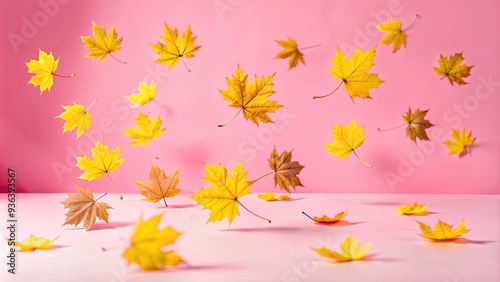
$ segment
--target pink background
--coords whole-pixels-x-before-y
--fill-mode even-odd
[[[499,170],[499,56],[500,2],[442,1],[433,2],[401,0],[387,1],[248,1],[242,0],[189,1],[87,1],[42,1],[3,2],[1,101],[0,124],[1,136],[0,186],[5,192],[7,167],[17,170],[18,192],[68,192],[73,190],[72,184],[89,187],[95,192],[113,192],[109,180],[104,178],[90,182],[77,179],[81,172],[76,166],[75,156],[89,155],[97,137],[112,149],[119,146],[126,161],[111,176],[123,192],[137,192],[133,179],[147,180],[151,164],[155,164],[169,172],[180,167],[180,187],[186,193],[193,193],[205,185],[203,163],[231,165],[242,160],[251,180],[268,172],[267,159],[274,145],[280,151],[293,149],[293,158],[305,166],[300,176],[305,187],[297,187],[298,192],[430,193],[473,193],[498,194],[500,185]],[[327,71],[338,46],[350,56],[354,45],[364,50],[375,47],[383,35],[373,28],[390,14],[400,20],[405,28],[413,21],[416,13],[422,17],[420,23],[409,31],[408,47],[392,55],[392,46],[378,45],[373,70],[385,83],[370,92],[372,100],[356,100],[354,106],[343,88],[326,99],[312,101],[311,96],[327,94],[339,83]],[[223,101],[218,89],[226,89],[225,77],[233,75],[238,63],[249,77],[276,74],[273,98],[286,107],[270,117],[277,123],[257,126],[240,116],[224,129],[216,127],[237,112]],[[154,79],[157,86],[157,100],[166,105],[161,117],[167,129],[160,139],[153,139],[146,148],[125,144],[129,139],[120,131],[130,127],[140,111],[156,116],[162,107],[153,102],[140,109],[130,109],[124,96],[135,93],[140,81],[149,83]],[[147,43],[155,43],[163,32],[163,21],[183,32],[189,22],[197,44],[203,46],[192,58],[185,61],[193,71],[188,73],[181,64],[170,70],[153,62],[157,57]],[[328,154],[322,144],[331,142],[331,125],[349,124],[352,118],[365,127],[366,141],[356,152],[374,167],[367,168],[353,156],[340,160]],[[91,34],[92,20],[109,30],[113,23],[119,37],[123,37],[122,49],[113,55],[129,64],[123,65],[109,57],[99,63],[83,56],[88,53],[79,36]],[[51,91],[39,95],[39,89],[27,84],[30,78],[25,63],[38,57],[39,48],[60,58],[57,74],[77,74],[73,79],[56,78]],[[408,107],[430,109],[427,117],[435,126],[427,131],[433,142],[418,142],[418,147],[405,136],[404,128],[382,133],[377,131],[378,127],[386,128],[401,124]],[[93,131],[76,140],[75,132],[62,133],[63,120],[53,118],[62,112],[61,106],[76,102],[86,106],[96,99],[100,99],[91,109]],[[466,65],[474,65],[465,86],[453,86],[435,75],[433,70],[440,53],[447,56],[462,51]],[[288,61],[273,58],[281,49],[274,40],[285,39],[287,35],[296,39],[300,47],[321,44],[318,48],[304,50],[306,64],[288,71]],[[441,142],[451,137],[451,127],[461,130],[465,126],[477,138],[472,153],[460,159],[447,154],[448,150]],[[269,176],[252,186],[253,191],[273,190],[273,179]],[[13,45],[9,38],[24,37],[23,43]],[[26,22],[33,23],[36,30],[25,28]],[[43,3],[52,3],[48,10]]]

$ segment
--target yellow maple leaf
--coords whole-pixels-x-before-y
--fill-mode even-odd
[[[467,152],[468,147],[472,145],[475,140],[476,139],[471,137],[471,132],[467,132],[465,126],[461,134],[459,131],[460,130],[452,129],[452,140],[448,140],[443,142],[450,150],[447,154],[455,154],[459,156],[464,156]]]
[[[33,235],[29,235],[31,236],[27,238],[20,242],[15,242],[15,246],[21,248],[16,251],[21,252],[26,252],[38,250],[50,250],[54,249],[59,248],[59,246],[49,245],[57,239],[57,237],[51,240],[47,238],[43,237],[37,237]],[[10,238],[8,242],[11,242]]]
[[[33,84],[35,88],[36,86],[40,86],[40,95],[46,90],[50,91],[53,84],[53,76],[64,77],[73,77],[76,75],[72,74],[69,76],[64,76],[56,74],[55,72],[58,66],[59,58],[55,60],[51,52],[48,54],[40,49],[39,50],[39,60],[31,60],[26,64],[28,68],[28,73],[34,73],[35,75],[31,77],[28,84]]]
[[[284,194],[278,195],[273,193],[269,191],[266,192],[262,194],[257,194],[258,198],[267,201],[285,201],[290,200],[290,195],[288,194]]]
[[[290,58],[289,63],[289,69],[293,68],[298,65],[299,60],[302,64],[306,65],[303,57],[303,53],[300,52],[297,45],[296,40],[295,40],[291,38],[289,36],[287,40],[275,40],[280,46],[284,48],[283,50],[279,52],[276,58],[287,59],[285,58]]]
[[[345,158],[349,156],[351,152],[355,154],[358,159],[366,165],[371,168],[372,166],[367,163],[359,157],[355,151],[355,149],[361,146],[365,140],[364,133],[364,127],[359,128],[354,118],[347,127],[344,125],[337,126],[333,125],[332,128],[332,135],[333,143],[325,144],[324,145],[328,153],[335,156],[340,159]]]
[[[139,187],[139,193],[146,197],[145,201],[151,202],[155,203],[163,199],[165,206],[169,207],[168,206],[165,198],[174,196],[179,193],[182,189],[176,188],[179,182],[178,173],[179,175],[179,170],[174,171],[169,177],[166,176],[164,170],[154,165],[152,165],[149,176],[151,183],[144,181],[134,180],[135,184]]]
[[[63,128],[63,132],[71,131],[77,128],[76,134],[78,139],[82,135],[83,135],[85,130],[90,130],[91,124],[91,117],[88,111],[97,100],[93,101],[86,110],[82,105],[75,103],[73,105],[63,106],[62,107],[65,111],[56,117],[65,120]]]
[[[422,230],[423,234],[418,234],[421,236],[432,240],[441,241],[452,240],[457,238],[469,232],[470,230],[465,229],[465,222],[466,221],[462,220],[458,227],[453,231],[453,226],[439,220],[438,220],[433,231],[431,227],[419,221],[417,221],[421,230]]]
[[[161,220],[163,213],[152,217],[145,221],[141,217],[136,223],[130,239],[131,245],[123,252],[122,256],[126,259],[128,264],[137,263],[143,270],[155,270],[164,268],[166,266],[175,266],[184,261],[173,251],[165,251],[164,246],[172,245],[181,234],[171,227],[166,227],[162,229],[158,229],[158,226]]]
[[[76,226],[83,221],[85,230],[89,230],[95,223],[96,217],[108,223],[108,214],[107,209],[112,209],[112,207],[105,203],[97,201],[106,195],[106,194],[95,200],[92,193],[87,187],[86,191],[75,184],[76,194],[68,194],[68,198],[59,203],[64,204],[64,208],[68,208],[69,210],[66,214],[66,220],[63,225],[69,224],[70,225],[74,224]]]
[[[155,62],[162,65],[167,64],[169,70],[178,64],[179,60],[183,58],[191,58],[195,56],[194,53],[195,52],[202,47],[200,46],[193,46],[197,36],[192,36],[192,33],[190,29],[190,23],[184,32],[182,37],[179,38],[177,28],[172,29],[164,22],[164,35],[160,37],[162,38],[166,44],[164,44],[159,41],[155,44],[150,44],[154,52],[160,56]],[[186,66],[186,69],[190,70]]]
[[[459,85],[464,85],[468,83],[462,79],[470,76],[470,71],[473,66],[468,66],[464,64],[461,64],[464,59],[462,53],[455,53],[454,55],[450,55],[449,59],[445,56],[440,55],[438,62],[439,67],[434,67],[434,71],[438,76],[442,76],[442,78],[447,77],[449,81],[452,85],[455,83]]]
[[[134,105],[129,106],[133,108],[134,108],[142,106],[146,104],[150,101],[154,99],[156,91],[156,86],[154,81],[153,80],[149,86],[148,87],[147,83],[140,82],[139,85],[139,89],[138,87],[139,93],[137,94],[132,94],[125,97],[132,103],[134,103]]]
[[[245,75],[238,64],[237,69],[231,78],[226,78],[226,82],[228,86],[228,90],[220,90],[220,93],[225,101],[230,102],[230,107],[237,108],[240,110],[227,122],[217,126],[221,127],[226,125],[230,122],[242,111],[245,119],[249,119],[257,125],[259,125],[259,121],[265,123],[271,123],[273,122],[267,113],[273,113],[283,106],[268,98],[276,92],[272,88],[274,84],[273,83],[274,74],[269,76],[263,76],[259,79],[256,75],[252,83],[248,83],[248,75]]]
[[[150,120],[148,115],[141,114],[140,112],[138,116],[135,120],[135,124],[138,128],[131,128],[121,131],[125,134],[130,138],[134,140],[127,143],[136,146],[146,146],[152,138],[159,138],[166,128],[161,128],[162,122],[159,116]]]
[[[409,109],[405,116],[402,116],[403,119],[408,125],[406,129],[406,136],[416,143],[417,143],[417,138],[421,140],[429,140],[429,139],[425,130],[433,126],[429,121],[425,119],[426,113],[427,115],[428,110],[421,111],[418,109],[414,112],[412,112],[410,106]]]
[[[416,215],[424,213],[427,208],[428,208],[429,204],[428,204],[424,206],[415,202],[416,203],[414,203],[410,205],[405,205],[399,206],[395,209],[397,210],[399,214],[404,215]]]
[[[315,217],[317,216],[312,217],[307,214],[308,213],[303,212],[301,213],[305,215],[316,223],[323,224],[330,224],[335,223],[341,220],[347,216],[348,212],[348,210],[344,211],[346,212],[341,212],[336,214],[334,217],[330,217],[326,215],[324,215],[321,217]]]
[[[417,15],[414,21],[407,29],[402,29],[401,23],[395,18],[391,17],[391,22],[386,21],[376,26],[380,31],[388,33],[381,39],[380,44],[390,45],[393,42],[393,48],[392,52],[394,53],[400,49],[402,45],[406,47],[407,41],[407,36],[406,31],[413,27],[417,22],[420,17],[421,16]]]
[[[208,188],[203,188],[191,196],[197,203],[204,206],[204,209],[210,209],[211,211],[207,223],[210,222],[222,221],[226,216],[230,225],[238,214],[239,216],[238,205],[240,205],[245,209],[256,216],[270,222],[270,220],[261,217],[248,210],[239,200],[242,197],[249,194],[249,189],[253,183],[246,180],[248,172],[244,172],[242,163],[241,162],[232,169],[231,176],[228,176],[226,168],[221,165],[216,166],[205,164],[206,174],[204,178],[212,187]]]
[[[79,177],[81,179],[87,180],[89,181],[98,179],[110,172],[113,172],[117,170],[119,166],[123,163],[125,159],[119,159],[120,151],[119,146],[114,150],[110,153],[107,145],[103,146],[99,140],[97,140],[95,146],[91,149],[93,160],[86,156],[82,156],[76,157],[77,161],[77,167],[84,171]]]
[[[351,234],[348,238],[343,241],[340,245],[341,253],[336,252],[329,249],[325,247],[314,249],[320,256],[333,259],[339,262],[342,262],[355,260],[359,260],[363,258],[363,254],[371,247],[371,241],[362,248],[360,247],[361,241],[356,241]]]
[[[296,161],[291,161],[292,156],[292,152],[285,151],[279,155],[275,148],[274,148],[268,161],[271,168],[274,172],[274,180],[275,186],[279,185],[282,190],[286,190],[290,194],[290,187],[294,188],[294,190],[296,186],[303,186],[300,180],[297,176],[304,167]]]
[[[115,30],[113,24],[109,31],[109,35],[107,34],[105,29],[99,26],[94,22],[92,22],[93,26],[92,27],[93,36],[81,36],[81,39],[87,49],[91,52],[85,56],[93,60],[100,59],[100,61],[104,60],[108,54],[116,60],[121,63],[125,63],[115,58],[112,53],[120,50],[121,49],[120,45],[123,41],[123,37],[117,39],[117,34]]]
[[[354,103],[354,98],[358,97],[363,99],[370,98],[369,94],[369,90],[378,87],[383,81],[379,79],[377,74],[369,73],[368,72],[373,65],[373,60],[375,56],[375,49],[371,49],[364,52],[357,48],[348,60],[339,47],[332,61],[333,67],[329,69],[330,73],[337,79],[342,81],[330,94],[322,96],[314,96],[313,99],[326,97],[332,94],[343,84],[344,84],[346,91],[349,95]]]

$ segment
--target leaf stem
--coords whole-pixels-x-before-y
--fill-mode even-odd
[[[120,245],[114,245],[116,246],[106,247],[101,247],[101,251],[105,252],[110,251],[116,250],[121,248],[124,246]]]
[[[106,193],[104,194],[100,197],[94,200],[94,202],[96,202],[108,194]]]
[[[122,61],[118,59],[110,52],[108,54],[114,59],[118,62],[123,64],[127,64],[127,62]]]
[[[239,206],[240,205],[246,210],[253,215],[264,220],[268,221],[268,223],[271,223],[271,220],[268,219],[258,215],[248,209],[238,200],[235,201],[238,202]]]
[[[250,182],[254,183],[259,180],[265,177],[274,173],[274,171],[272,171],[270,172],[265,174]]]
[[[402,127],[406,125],[406,123],[390,128],[384,129],[377,128],[378,131],[380,132],[384,132],[396,129]]]
[[[85,111],[87,111],[99,100],[97,99],[95,100],[89,105]]]
[[[217,125],[218,127],[222,127],[228,124],[234,120],[243,109],[244,108],[240,108],[236,114],[229,120],[226,122],[222,124]]]
[[[110,180],[115,189],[119,194],[120,198],[120,200],[123,200],[123,197],[121,193],[110,176],[109,173],[106,173],[106,174]]]
[[[187,65],[183,59],[183,57],[180,58],[182,59],[180,59],[184,66],[188,72],[191,72],[191,69],[188,68]]]
[[[61,75],[54,73],[51,74],[57,77],[66,78],[72,78],[76,76],[75,74],[67,75]]]
[[[356,150],[352,150],[352,151],[359,160],[363,163],[370,168],[372,168],[372,166],[359,157],[355,151]]]
[[[315,45],[309,46],[301,48],[298,48],[298,50],[304,50],[318,47],[322,46],[321,44],[317,44]]]
[[[303,214],[312,220],[316,222],[316,220],[303,211],[302,210],[302,214]]]
[[[313,99],[324,98],[329,96],[336,92],[337,89],[338,91],[338,89],[344,82],[343,80],[333,91],[328,94],[321,96],[313,96]]]
[[[416,14],[416,16],[414,20],[411,25],[403,30],[401,31],[406,32],[408,30],[409,30],[415,26],[419,21],[420,19],[420,15]]]
[[[166,207],[168,207],[165,197],[163,197],[163,201],[164,201]]]

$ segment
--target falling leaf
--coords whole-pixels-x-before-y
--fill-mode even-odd
[[[20,248],[17,252],[26,252],[38,250],[50,250],[58,248],[58,246],[50,245],[53,242],[57,239],[57,237],[51,240],[47,238],[43,237],[37,237],[33,235],[29,235],[31,236],[27,238],[20,242],[15,242],[15,246]],[[10,239],[9,242],[10,244]]]
[[[425,130],[433,126],[435,126],[428,121],[429,120],[425,120],[425,117],[428,111],[429,110],[420,111],[418,108],[413,114],[410,107],[408,111],[405,116],[402,116],[403,119],[408,125],[406,129],[406,136],[416,143],[417,143],[417,138],[421,140],[429,140],[429,139]]]
[[[260,194],[257,195],[259,199],[261,199],[267,201],[285,201],[290,200],[290,196],[289,194],[285,194],[279,195],[271,193],[273,192],[267,191],[266,193]]]
[[[239,199],[249,193],[249,189],[253,183],[246,180],[248,172],[244,172],[242,163],[241,162],[232,169],[231,176],[227,176],[227,170],[223,165],[213,166],[205,163],[206,175],[204,178],[212,187],[208,188],[203,188],[191,196],[197,203],[204,206],[204,209],[210,209],[211,211],[207,223],[210,222],[222,221],[226,216],[230,224],[231,224],[237,215],[239,215],[238,204],[251,213],[263,219],[263,218],[251,212],[242,205]],[[265,219],[269,222],[270,220]]]
[[[467,152],[468,147],[472,145],[475,139],[471,137],[471,132],[467,132],[465,126],[461,134],[457,129],[452,129],[452,140],[448,140],[444,142],[443,142],[450,150],[448,154],[455,154],[459,156],[464,156]]]
[[[132,94],[125,97],[132,103],[134,103],[135,104],[130,107],[136,108],[142,106],[146,104],[150,101],[154,99],[156,91],[156,86],[154,81],[153,80],[149,86],[148,87],[147,83],[141,82],[139,84],[139,89],[138,87],[139,93],[137,94]]]
[[[73,105],[63,106],[62,107],[65,111],[56,117],[65,120],[63,128],[63,132],[71,131],[77,128],[76,134],[78,139],[82,135],[83,135],[85,130],[90,130],[91,124],[91,117],[88,112],[89,108],[97,101],[94,101],[86,110],[82,105],[75,103]]]
[[[421,16],[417,15],[414,21],[407,29],[402,29],[401,23],[395,18],[391,17],[391,22],[386,21],[376,26],[380,31],[388,33],[381,39],[380,44],[391,45],[389,44],[393,43],[393,53],[399,50],[402,45],[406,47],[407,41],[407,36],[406,32],[414,26],[418,21]]]
[[[284,48],[284,50],[280,51],[276,57],[276,58],[287,59],[285,58],[290,58],[289,63],[289,69],[291,69],[298,65],[298,61],[305,65],[305,62],[303,58],[303,54],[299,51],[298,46],[295,40],[289,37],[288,38],[287,40],[275,40],[280,46]]]
[[[416,203],[414,203],[410,205],[403,205],[396,208],[399,214],[404,215],[415,215],[424,213],[427,208],[428,208],[429,204],[424,206],[415,202]]]
[[[93,160],[86,156],[80,157],[76,157],[77,161],[77,167],[84,171],[80,177],[78,178],[89,181],[99,179],[107,173],[116,171],[120,165],[124,162],[125,159],[119,159],[120,150],[119,146],[114,150],[110,153],[107,145],[105,146],[102,145],[98,139],[92,151]]]
[[[300,180],[297,176],[304,167],[296,161],[291,161],[292,155],[292,151],[289,152],[285,151],[279,155],[275,148],[271,153],[270,159],[268,159],[271,169],[275,172],[274,177],[275,186],[279,185],[282,190],[286,190],[290,194],[290,187],[294,188],[294,190],[296,186],[303,186]]]
[[[169,177],[166,176],[164,170],[154,165],[152,165],[149,176],[151,183],[145,181],[141,181],[135,180],[135,184],[139,187],[139,193],[146,197],[145,201],[156,203],[162,199],[168,208],[165,198],[174,196],[179,193],[182,189],[176,188],[179,182],[178,173],[179,175],[179,170],[174,171]]]
[[[271,123],[273,122],[267,114],[268,113],[273,113],[283,106],[268,98],[276,92],[272,88],[274,74],[269,76],[263,76],[259,79],[256,75],[252,83],[248,83],[248,75],[244,74],[239,65],[232,78],[226,78],[228,89],[219,91],[225,101],[231,102],[230,107],[238,108],[239,110],[234,117],[224,124],[218,126],[221,127],[229,123],[241,112],[243,112],[243,116],[258,125],[259,120],[264,123]]]
[[[340,159],[348,157],[352,151],[356,156],[356,157],[366,165],[371,168],[371,165],[370,165],[364,161],[356,154],[355,150],[362,145],[365,140],[364,133],[364,127],[359,128],[354,118],[347,127],[343,125],[338,126],[332,125],[332,135],[333,143],[329,144],[323,144],[326,148],[328,153],[335,156]]]
[[[325,247],[314,249],[320,256],[333,259],[339,262],[342,262],[362,259],[364,253],[370,248],[371,242],[367,244],[362,248],[360,247],[361,241],[356,241],[351,234],[348,238],[343,241],[340,245],[341,253],[338,253],[329,249]]]
[[[112,53],[121,50],[120,44],[122,43],[123,37],[117,39],[117,34],[115,30],[113,24],[109,31],[109,35],[107,34],[105,29],[99,26],[94,22],[92,22],[93,26],[92,25],[93,37],[89,36],[81,36],[81,39],[87,49],[91,52],[85,56],[93,60],[100,59],[100,61],[104,60],[108,54],[112,57],[119,62],[124,63],[120,61],[113,57]]]
[[[166,266],[175,266],[183,262],[182,258],[177,255],[174,251],[165,251],[164,247],[174,244],[176,240],[181,234],[171,227],[166,227],[162,229],[158,229],[158,224],[160,223],[163,213],[152,217],[145,221],[141,218],[136,222],[130,239],[131,243],[130,247],[127,248],[122,255],[127,260],[128,264],[135,263],[139,265],[144,270],[155,270],[164,268]]]
[[[439,220],[438,219],[438,224],[437,222],[433,231],[431,227],[419,221],[417,221],[421,230],[422,230],[423,234],[418,234],[421,236],[428,239],[440,241],[451,240],[455,239],[469,232],[470,230],[465,229],[465,222],[466,221],[462,220],[458,227],[454,230],[452,230],[453,226]]]
[[[439,67],[434,67],[435,73],[439,76],[447,77],[451,84],[455,83],[459,85],[464,85],[468,83],[463,80],[463,78],[469,77],[472,66],[468,66],[464,64],[461,64],[464,58],[463,59],[462,53],[455,53],[454,55],[450,55],[449,60],[447,57],[440,55],[438,62]]]
[[[51,51],[49,54],[39,49],[39,60],[31,60],[26,64],[28,68],[28,73],[34,73],[35,75],[31,77],[30,81],[27,83],[35,85],[33,87],[40,86],[40,95],[46,90],[50,91],[53,84],[53,76],[66,77],[74,77],[75,75],[73,74],[69,76],[63,76],[55,74],[55,72],[58,66],[59,58],[56,61]]]
[[[324,215],[321,217],[315,217],[317,216],[312,217],[307,214],[304,212],[301,213],[305,215],[316,223],[324,224],[328,224],[335,223],[341,220],[347,216],[348,212],[348,210],[344,211],[346,212],[341,212],[336,214],[334,217],[330,217],[326,215]]]
[[[349,60],[348,60],[339,47],[332,62],[333,66],[329,70],[335,78],[341,81],[337,88],[327,95],[312,97],[315,98],[321,98],[326,97],[332,94],[343,84],[344,84],[346,91],[349,95],[354,103],[354,98],[357,97],[364,99],[371,98],[369,95],[369,90],[376,88],[384,81],[379,79],[377,74],[369,73],[368,72],[373,65],[373,60],[375,56],[375,49],[371,49],[364,52],[357,48],[352,55]]]
[[[190,23],[184,32],[182,37],[179,38],[177,28],[172,29],[164,22],[164,35],[160,38],[164,40],[165,44],[158,41],[156,44],[150,44],[154,52],[160,56],[155,62],[163,65],[168,64],[168,71],[179,63],[179,59],[186,58],[191,58],[195,56],[194,53],[195,52],[202,47],[200,46],[193,46],[197,36],[192,36],[192,33],[190,29]]]
[[[95,200],[93,195],[89,188],[85,190],[76,185],[75,184],[76,194],[68,194],[68,198],[59,203],[64,204],[64,208],[68,208],[69,210],[66,214],[66,220],[63,225],[69,224],[70,225],[74,224],[76,226],[83,221],[84,229],[89,230],[95,223],[96,217],[108,223],[108,214],[107,209],[113,209],[108,204],[97,201],[106,195],[106,194]]]
[[[131,128],[121,131],[125,134],[130,138],[134,140],[127,143],[136,146],[146,146],[152,138],[159,138],[166,128],[161,128],[162,122],[159,116],[155,118],[151,121],[148,115],[141,114],[140,112],[138,116],[135,120],[135,124],[138,128]]]

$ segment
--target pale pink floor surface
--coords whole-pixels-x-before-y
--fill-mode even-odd
[[[60,203],[66,198],[66,194],[17,194],[18,238],[23,239],[31,234],[52,238],[60,236],[54,244],[62,247],[54,250],[17,253],[16,275],[7,274],[6,264],[7,244],[3,237],[0,249],[2,258],[0,281],[231,281],[421,281],[452,282],[479,281],[486,282],[500,281],[500,212],[500,195],[412,195],[390,194],[292,194],[293,202],[265,202],[258,199],[255,193],[240,199],[249,209],[272,220],[271,224],[257,218],[240,208],[241,215],[229,226],[226,222],[205,224],[209,211],[200,209],[187,195],[179,195],[168,200],[170,208],[164,208],[162,201],[155,204],[141,201],[141,194],[125,194],[122,201],[113,193],[102,199],[113,207],[109,212],[109,225],[99,221],[88,233],[80,226],[63,226],[66,211]],[[141,214],[146,218],[163,212],[164,216],[160,227],[170,225],[182,233],[173,248],[191,265],[156,271],[142,271],[136,265],[128,266],[121,255],[131,234],[133,224]],[[334,263],[315,255],[311,248],[323,246],[338,250],[340,242],[351,234],[364,243],[373,242],[365,260],[343,263]],[[464,218],[470,232],[455,242],[435,243],[418,236],[420,232],[416,219],[433,226],[438,218],[456,226]],[[394,209],[399,205],[416,201],[430,205],[428,215],[416,217],[400,216]],[[348,217],[337,225],[327,226],[315,224],[300,212],[305,211],[312,215],[331,215],[349,209]],[[6,208],[6,194],[1,194],[2,216]],[[102,247],[118,246],[113,251],[102,252]],[[6,229],[2,228],[2,237],[7,235]]]

